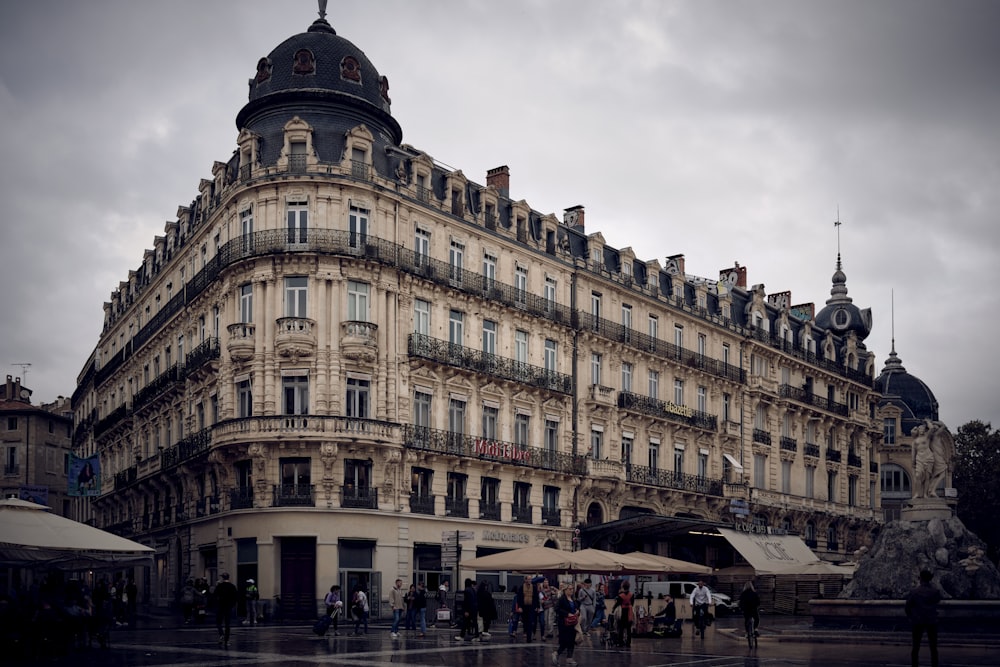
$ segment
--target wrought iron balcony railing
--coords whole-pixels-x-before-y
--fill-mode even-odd
[[[512,522],[522,524],[532,524],[532,513],[533,509],[531,505],[522,505],[512,504]]]
[[[209,362],[220,358],[220,346],[218,338],[213,337],[209,337],[193,349],[187,355],[185,365],[190,373]]]
[[[546,526],[561,526],[561,510],[558,508],[542,507],[542,524]]]
[[[847,461],[848,466],[859,468],[863,467],[862,466],[862,461],[861,457],[852,452],[848,452]]]
[[[414,333],[409,336],[408,353],[411,357],[417,357],[452,366],[566,394],[572,392],[572,380],[571,376],[484,352],[421,334]]]
[[[371,487],[358,487],[351,485],[341,486],[341,506],[345,508],[366,509],[377,509],[378,505],[377,488]]]
[[[841,462],[842,458],[842,455],[840,451],[836,449],[828,448],[826,450],[826,460],[836,462]]]
[[[254,504],[254,493],[251,487],[242,486],[231,489],[230,498],[230,509],[246,509],[253,508]]]
[[[841,416],[847,416],[848,412],[848,406],[817,395],[807,391],[805,389],[785,384],[779,385],[779,396],[783,398],[788,398],[807,405],[825,410]]]
[[[718,429],[718,421],[716,416],[686,407],[625,391],[619,393],[618,407],[623,409],[630,410],[650,416],[667,419],[705,430],[714,431]]]
[[[490,503],[482,501],[480,503],[480,518],[486,520],[492,520],[499,521],[501,518],[501,507],[499,503]]]
[[[137,392],[133,400],[133,411],[138,410],[170,389],[170,388],[182,383],[184,379],[184,373],[182,368],[178,364],[174,364],[154,379],[154,380]]]
[[[421,514],[434,515],[435,511],[435,501],[436,497],[432,495],[411,494],[409,500],[410,512]]]
[[[762,429],[754,428],[752,436],[753,442],[769,446],[772,444],[771,434],[769,432]]]
[[[626,467],[626,478],[628,482],[637,483],[692,492],[719,497],[723,497],[723,480],[703,477],[661,469],[656,469],[645,466],[632,465]]]
[[[780,436],[780,449],[786,451],[797,452],[797,440],[784,436]]]
[[[99,438],[120,423],[124,422],[133,414],[126,404],[123,404],[114,410],[94,425],[94,435],[95,439]]]
[[[161,469],[168,469],[209,450],[212,442],[212,427],[207,427],[186,437],[176,445],[163,450],[159,455]]]
[[[469,500],[466,498],[454,498],[449,496],[445,498],[445,515],[454,517],[469,518]]]
[[[586,461],[583,457],[550,450],[472,436],[414,425],[403,425],[403,445],[409,448],[497,462],[507,465],[515,465],[579,475],[586,474]]]
[[[803,451],[804,455],[818,458],[820,455],[820,448],[817,444],[805,443]]]
[[[284,484],[280,485],[274,485],[273,489],[274,497],[274,506],[312,506],[315,504],[313,496],[314,488],[311,484]]]

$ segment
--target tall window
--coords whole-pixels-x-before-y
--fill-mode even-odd
[[[546,277],[544,285],[544,298],[549,308],[554,307],[556,300],[556,290],[557,284],[555,279],[551,277]]]
[[[722,420],[726,422],[732,421],[731,416],[731,395],[728,393],[723,393],[722,398]]]
[[[430,498],[433,479],[433,470],[414,466],[411,470],[411,494],[419,498]]]
[[[680,406],[684,406],[684,381],[679,378],[675,378],[674,385],[674,404]]]
[[[791,494],[791,472],[792,462],[784,459],[781,463],[781,492],[784,494]]]
[[[680,325],[675,325],[674,330],[674,343],[678,350],[679,351],[683,346],[683,327]]]
[[[415,237],[414,241],[415,249],[415,258],[418,265],[425,264],[430,254],[430,233],[424,229],[418,228],[415,231]]]
[[[497,439],[498,408],[492,406],[484,405],[482,413],[482,436],[484,439],[493,440]]]
[[[289,276],[284,279],[285,285],[285,317],[294,317],[303,318],[307,317],[307,276]]]
[[[648,394],[650,398],[658,399],[659,372],[654,370],[650,370],[648,376]]]
[[[888,445],[896,445],[896,418],[886,418],[883,423],[884,427],[883,438],[883,444]]]
[[[282,458],[280,461],[282,489],[283,493],[287,495],[297,495],[309,492],[311,483],[310,472],[311,460],[308,458]]]
[[[648,447],[647,464],[651,471],[655,471],[659,470],[659,457],[660,445],[658,441],[650,441]]]
[[[528,275],[527,268],[518,265],[515,270],[514,283],[515,291],[515,298],[518,303],[523,303],[526,301],[527,289],[527,281]]]
[[[416,391],[414,397],[414,425],[420,427],[429,428],[431,424],[431,407],[432,395],[421,391]]]
[[[346,385],[346,416],[355,418],[366,419],[370,417],[370,381],[365,379],[352,378],[348,377]]]
[[[287,215],[288,244],[299,244],[307,242],[307,221],[308,217],[307,206],[307,202],[288,202]]]
[[[493,255],[489,253],[484,253],[483,260],[483,268],[484,286],[488,287],[492,287],[496,280],[497,262],[497,258]]]
[[[593,324],[595,331],[599,326],[599,321],[601,317],[602,307],[602,295],[597,292],[592,292],[591,297],[591,313],[593,320]]]
[[[368,209],[359,207],[352,204],[349,210],[349,245],[353,248],[359,248],[366,243],[368,231],[369,213]]]
[[[497,322],[489,320],[483,320],[483,331],[482,338],[483,352],[492,355],[496,355]]]
[[[592,353],[591,360],[591,384],[596,385],[601,385],[602,379],[601,375],[602,363],[602,355],[599,353]]]
[[[674,452],[674,471],[675,475],[679,476],[683,474],[685,469],[684,455],[685,451],[683,447],[675,445]]]
[[[526,364],[528,361],[528,332],[521,330],[517,330],[515,333],[515,346],[514,344],[515,361],[522,364]]]
[[[631,392],[632,390],[633,365],[629,362],[623,362],[622,367],[622,377],[621,390],[624,392]]]
[[[241,239],[241,247],[244,252],[249,252],[252,248],[253,220],[253,211],[252,206],[240,212],[242,241]]]
[[[466,401],[454,397],[449,399],[449,431],[454,434],[464,435],[465,431],[466,413]]]
[[[621,313],[622,325],[625,330],[625,335],[628,336],[632,328],[632,307],[626,304],[622,304]]]
[[[239,304],[240,320],[243,323],[249,323],[253,322],[253,285],[248,283],[240,286]]]
[[[243,380],[237,383],[237,415],[241,418],[249,417],[253,415],[252,389],[250,380]]]
[[[456,345],[462,345],[464,341],[464,313],[456,310],[450,310],[449,315],[449,343]]]
[[[703,413],[707,412],[707,388],[703,386],[697,386],[697,410]]]
[[[815,491],[814,487],[815,479],[815,466],[805,466],[805,497],[810,499],[815,497]]]
[[[848,506],[857,506],[857,477],[853,475],[849,476],[848,491]]]
[[[544,445],[545,451],[554,452],[558,450],[558,430],[559,422],[551,419],[545,419]]]
[[[697,465],[697,476],[703,479],[707,477],[708,471],[708,452],[706,451],[700,450],[698,454]]]
[[[837,502],[837,497],[836,490],[837,474],[835,471],[828,471],[827,484],[827,499],[831,502]]]
[[[530,416],[522,413],[515,414],[514,429],[514,443],[520,446],[528,446],[529,442]]]
[[[628,435],[623,435],[621,449],[621,461],[626,466],[632,466],[632,457],[634,445],[634,437],[630,434]]]
[[[697,345],[697,353],[701,356],[705,356],[707,352],[707,338],[705,334],[698,334]]]
[[[464,261],[464,244],[454,240],[451,240],[449,255],[450,279],[457,281],[461,280]]]
[[[347,307],[348,305],[347,319],[350,321],[363,322],[369,322],[369,295],[370,285],[366,283],[349,280],[348,284]]]
[[[658,317],[654,315],[649,315],[648,320],[648,334],[651,339],[655,342],[658,336]]]
[[[766,489],[766,459],[767,457],[761,454],[753,454],[754,468],[754,487],[761,489]]]
[[[288,415],[304,415],[309,414],[308,406],[309,402],[309,381],[307,376],[282,377],[283,414]]]
[[[518,482],[514,481],[513,505],[518,508],[526,508],[530,507],[530,496],[531,484],[524,482]]]
[[[722,360],[725,364],[729,365],[731,363],[730,358],[731,352],[730,343],[723,343],[722,348]]]
[[[604,434],[602,430],[592,429],[591,434],[591,445],[590,454],[594,460],[599,460],[602,458]]]
[[[556,341],[550,339],[546,339],[544,349],[544,370],[551,372],[556,372],[557,368]]]
[[[431,306],[430,302],[420,299],[414,299],[414,333],[425,335],[429,335],[430,331],[430,312]]]
[[[481,491],[480,502],[481,506],[493,508],[498,507],[499,503],[499,495],[500,479],[484,477],[481,480]]]

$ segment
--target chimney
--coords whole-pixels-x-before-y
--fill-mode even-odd
[[[505,197],[509,197],[509,188],[510,182],[509,167],[505,165],[491,169],[487,171],[486,182],[488,187],[491,186],[497,189],[501,196]]]
[[[582,232],[585,228],[585,210],[583,205],[576,205],[564,210],[564,219],[563,221],[565,226],[578,229]]]
[[[677,255],[668,256],[666,259],[664,270],[668,275],[674,275],[685,276],[685,256],[682,254],[675,254]]]
[[[13,396],[13,377],[9,373],[6,377],[6,382],[2,398],[8,400],[12,400]]]
[[[725,269],[720,271],[720,280],[729,287],[737,287],[745,290],[747,287],[747,271],[746,267],[741,267],[738,262],[734,262],[733,268]]]

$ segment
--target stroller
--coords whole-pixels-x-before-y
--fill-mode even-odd
[[[617,609],[607,617],[607,622],[606,631],[602,634],[601,639],[602,644],[605,648],[618,647],[623,647],[625,644],[622,632],[621,617],[621,609]]]

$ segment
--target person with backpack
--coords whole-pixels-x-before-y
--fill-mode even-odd
[[[254,626],[257,624],[258,610],[259,590],[255,583],[254,579],[250,578],[246,582],[245,594],[247,615],[244,625]]]
[[[354,617],[354,635],[358,635],[362,634],[360,630],[363,623],[364,629],[364,634],[367,635],[368,631],[369,605],[367,596],[360,584],[356,588],[352,597],[352,613]]]

